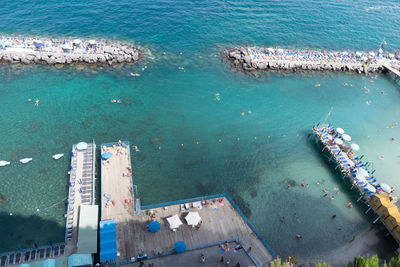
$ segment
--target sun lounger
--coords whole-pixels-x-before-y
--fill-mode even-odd
[[[185,209],[188,210],[190,209],[190,207],[189,203],[185,203],[184,206],[185,204]]]

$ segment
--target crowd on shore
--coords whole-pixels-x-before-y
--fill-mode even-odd
[[[35,51],[57,53],[63,53],[86,54],[99,54],[103,53],[104,43],[94,40],[88,40],[84,41],[79,39],[69,40],[71,39],[54,39],[15,37],[10,37],[0,36],[0,50],[17,52],[30,51]]]
[[[385,52],[381,49],[377,52],[364,52],[356,51],[358,52],[342,51],[344,52],[336,51],[304,50],[299,50],[267,48],[247,48],[247,52],[253,60],[278,61],[297,61],[321,63],[368,63],[379,64],[382,60],[389,61],[393,65],[400,67],[400,53],[389,53]]]

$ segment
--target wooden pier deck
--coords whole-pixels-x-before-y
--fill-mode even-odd
[[[208,205],[203,206],[201,209],[191,207],[190,210],[181,210],[180,205],[175,205],[157,208],[152,210],[161,225],[161,229],[156,233],[147,232],[147,226],[153,219],[148,215],[137,216],[131,212],[126,212],[115,218],[117,223],[117,250],[120,254],[117,261],[124,260],[128,260],[142,253],[153,255],[172,250],[176,241],[184,241],[188,247],[196,247],[211,243],[225,240],[238,238],[245,243],[247,247],[252,247],[251,252],[260,264],[259,266],[266,266],[273,258],[271,253],[258,238],[226,198],[222,198],[224,206],[217,205],[217,210]],[[184,217],[190,211],[197,211],[202,219],[202,227],[198,230],[186,224]],[[169,225],[166,218],[175,215],[177,213],[183,223],[176,231],[170,230]]]
[[[129,142],[121,142],[127,147],[119,147],[117,143],[102,145],[101,152],[102,154],[108,152],[113,153],[110,159],[102,160],[101,167],[101,191],[102,195],[101,212],[101,220],[117,219],[119,216],[124,215],[129,212],[133,212],[133,199],[132,188],[131,165],[130,157]],[[110,195],[111,199],[108,203],[105,194]],[[126,202],[132,200],[131,204],[127,204]]]
[[[398,77],[396,78],[400,78],[400,71],[392,67],[388,64],[382,64],[383,67],[387,69],[387,70],[391,72],[395,75]]]
[[[80,206],[83,205],[95,205],[95,156],[96,146],[93,140],[93,143],[88,143],[87,149],[83,150],[78,150],[74,144],[72,150],[70,177],[69,185],[68,204],[66,218],[66,241],[65,254],[69,255],[77,251],[78,229],[78,222]]]

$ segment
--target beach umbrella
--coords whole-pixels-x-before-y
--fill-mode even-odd
[[[94,40],[90,40],[87,42],[91,45],[95,45],[98,43]]]
[[[356,56],[361,57],[362,53],[361,55],[361,52],[357,51],[356,54]]]
[[[86,142],[81,142],[77,144],[76,148],[79,150],[83,150],[87,149],[88,145]]]
[[[375,52],[369,52],[369,56],[373,57],[377,54]]]
[[[348,55],[348,52],[344,51],[346,52],[341,53],[344,55]]]
[[[80,39],[77,39],[73,40],[74,45],[75,44],[79,44],[78,45],[82,42]]]
[[[391,187],[388,185],[384,183],[379,185],[381,186],[381,187],[384,192],[390,193],[391,191]]]
[[[181,241],[177,241],[174,246],[174,250],[178,253],[182,253],[185,252],[186,248],[186,246],[185,242]]]
[[[365,57],[363,57],[360,59],[364,61],[368,60],[368,58],[364,56]]]
[[[62,49],[67,50],[72,50],[73,48],[69,45],[65,44],[61,46]]]
[[[278,49],[277,52],[279,53],[283,53],[283,49]]]
[[[360,148],[358,144],[353,143],[352,145],[351,143],[351,147],[354,151],[358,151]]]
[[[369,176],[369,174],[365,169],[361,168],[359,168],[357,173],[359,173],[365,177],[365,176]]]
[[[193,226],[197,225],[201,220],[202,222],[202,220],[198,212],[189,212],[185,218],[186,222],[187,220],[188,225],[192,225]]]
[[[175,229],[179,227],[179,226],[183,224],[179,218],[178,215],[173,215],[175,216],[172,216],[168,218],[167,219],[167,220],[170,225],[170,229]]]
[[[344,130],[341,128],[336,128],[336,131],[340,134],[344,134]]]
[[[3,44],[4,47],[8,46],[12,46],[12,42],[10,41],[5,41]]]
[[[341,145],[343,144],[343,141],[341,139],[337,138],[335,138],[334,141],[336,144]]]
[[[389,56],[388,54],[389,58],[393,59],[395,56],[394,54],[390,53],[389,52]]]
[[[159,231],[160,229],[160,223],[157,221],[152,221],[149,225],[148,223],[148,228],[150,232],[154,233]]]
[[[351,136],[347,134],[343,134],[342,137],[345,141],[351,141]]]
[[[383,50],[381,48],[377,51],[379,51],[379,53],[383,53]]]
[[[112,154],[113,153],[107,152],[105,154],[104,152],[101,156],[103,160],[107,160],[107,159],[111,158]]]
[[[376,192],[376,188],[372,185],[371,184],[367,184],[365,188],[366,189],[371,192],[374,193]]]
[[[366,182],[365,176],[361,175],[363,174],[357,173],[356,175],[356,179],[360,182],[367,183],[367,180]]]
[[[275,51],[273,48],[269,47],[270,48],[266,49],[272,53]]]

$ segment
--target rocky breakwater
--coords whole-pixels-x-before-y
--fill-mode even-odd
[[[51,39],[51,41],[42,41],[29,43],[25,37],[23,42],[13,42],[7,46],[0,46],[0,62],[6,63],[33,64],[48,64],[52,65],[59,64],[72,64],[76,63],[97,64],[107,64],[111,65],[121,63],[125,63],[136,62],[145,53],[137,47],[131,44],[104,40],[97,41],[91,40],[87,42],[76,39],[73,41]]]
[[[382,63],[394,60],[395,64],[400,62],[396,57],[391,58],[380,56],[373,52],[366,53],[364,52],[358,52],[310,51],[299,51],[279,49],[269,48],[259,48],[237,47],[223,52],[231,61],[235,67],[246,71],[265,70],[290,71],[305,71],[309,70],[320,71],[353,71],[358,73],[377,72],[384,70]]]

